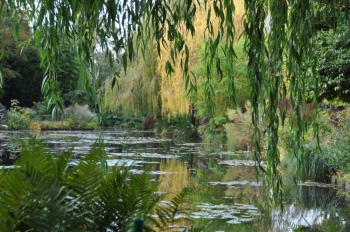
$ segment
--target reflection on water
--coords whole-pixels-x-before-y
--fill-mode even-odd
[[[184,163],[174,159],[169,159],[167,160],[163,159],[160,164],[160,171],[163,174],[159,176],[158,180],[160,183],[158,187],[158,194],[164,194],[164,201],[169,203],[174,197],[182,192],[183,189],[189,187],[190,183],[190,174],[187,165]],[[180,228],[187,228],[192,226],[194,224],[189,220],[184,219],[168,226],[174,228],[170,231],[179,231]],[[182,215],[178,215],[179,217]]]
[[[285,197],[287,201],[283,212],[276,210],[272,213],[273,222],[272,227],[273,231],[293,231],[296,227],[313,229],[315,231],[350,231],[348,223],[350,220],[349,210],[344,199],[337,195],[336,190],[328,187],[311,185],[311,186],[304,185],[298,186],[289,186],[289,190],[287,196]]]
[[[257,182],[254,161],[241,159],[249,158],[244,153],[243,156],[221,150],[217,147],[208,149],[202,144],[194,143],[181,143],[157,137],[151,132],[146,133],[131,131],[108,130],[100,134],[94,131],[43,131],[35,135],[49,146],[54,154],[61,154],[72,148],[73,157],[70,164],[74,165],[79,161],[80,157],[85,155],[95,142],[103,140],[108,160],[108,166],[123,165],[132,166],[131,171],[136,174],[149,169],[155,180],[160,181],[158,193],[168,193],[166,201],[186,187],[190,188],[189,199],[190,216],[200,225],[205,225],[206,231],[292,231],[299,227],[324,230],[325,231],[350,231],[350,214],[346,205],[331,188],[314,186],[285,186],[284,211],[273,210],[272,213],[267,213],[261,207],[266,199],[262,199],[261,188],[261,183]],[[17,138],[25,138],[30,135],[24,132],[2,131],[2,138],[8,142],[10,148],[16,148],[15,142]],[[173,225],[175,231],[190,225],[185,223],[181,225]],[[271,218],[271,223],[269,228],[261,218]]]

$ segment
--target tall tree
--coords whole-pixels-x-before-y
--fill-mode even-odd
[[[3,89],[4,93],[1,99],[2,103],[9,108],[11,103],[11,99],[17,99],[23,107],[33,107],[34,102],[38,102],[42,100],[41,88],[41,84],[43,79],[44,70],[40,66],[40,60],[39,51],[34,47],[26,48],[23,52],[21,59],[17,60],[13,59],[13,57],[8,57],[4,60],[13,64],[16,64],[11,71],[15,72],[19,75],[13,78],[4,77],[4,87]],[[0,67],[3,71],[2,67]]]
[[[3,56],[0,60],[0,68],[2,75],[3,87],[0,91],[1,102],[6,106],[10,107],[11,99],[16,99],[20,102],[22,106],[31,107],[34,101],[39,101],[42,99],[41,88],[41,84],[43,76],[43,71],[40,66],[40,61],[39,50],[31,43],[26,43],[32,35],[27,19],[24,16],[20,18],[17,38],[14,37],[11,30],[11,24],[10,20],[2,18],[0,22],[0,52]],[[21,45],[26,44],[22,47]]]
[[[114,87],[112,83],[115,79],[113,74],[106,80],[104,88],[104,106],[105,110],[115,112],[122,111],[124,116],[141,116],[152,115],[156,118],[161,112],[161,101],[159,92],[160,90],[160,76],[156,73],[157,65],[157,54],[156,49],[152,41],[149,41],[144,58],[143,59],[140,53],[140,57],[132,62],[126,72],[123,72]]]
[[[210,70],[211,77],[217,77],[215,69],[216,65],[209,65],[210,61],[206,59],[209,57],[215,57],[216,62],[221,59],[214,54],[210,55],[211,51],[204,41],[213,41],[214,36],[218,34],[219,20],[215,15],[208,15],[207,8],[204,4],[196,3],[196,9],[193,21],[193,26],[196,30],[196,34],[191,34],[184,28],[179,30],[183,37],[181,42],[185,44],[185,48],[176,56],[174,52],[168,52],[169,47],[176,46],[176,41],[170,38],[166,39],[161,46],[161,54],[158,58],[158,72],[161,77],[162,114],[167,116],[186,115],[190,113],[190,108],[196,105],[196,111],[200,110],[198,109],[199,105],[206,105],[204,101],[211,102],[217,100],[221,90],[217,89],[218,85],[213,78],[206,78],[207,70]],[[243,32],[243,25],[242,20],[244,12],[244,2],[237,0],[232,1],[236,4],[235,10],[232,14],[233,20],[235,27],[235,39]],[[198,88],[194,86],[201,83],[198,91],[188,94],[190,87]],[[225,83],[223,88],[227,88],[228,84],[232,79],[226,76]],[[207,26],[209,20],[214,34],[209,33]],[[184,76],[182,70],[186,70],[186,75]],[[225,59],[222,52],[220,58]],[[211,91],[213,86],[216,91]],[[228,105],[220,104],[223,107]],[[226,71],[230,69],[226,66]],[[230,100],[227,104],[230,105]],[[186,58],[187,56],[192,58]],[[212,110],[216,107],[212,107]],[[205,92],[208,94],[203,94]]]
[[[80,74],[81,68],[79,63],[79,59],[76,51],[76,47],[74,42],[67,40],[62,44],[60,46],[59,61],[60,61],[57,67],[57,74],[58,87],[60,90],[63,100],[64,105],[67,106],[75,103],[74,100],[74,93],[79,87]]]

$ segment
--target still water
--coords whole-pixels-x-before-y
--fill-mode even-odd
[[[229,152],[222,147],[197,143],[187,143],[156,137],[153,132],[145,131],[106,130],[102,131],[44,131],[38,132],[12,131],[1,131],[1,137],[2,143],[7,143],[9,149],[16,150],[16,139],[25,139],[30,136],[34,136],[43,141],[54,154],[61,154],[72,148],[72,156],[71,165],[75,165],[81,157],[87,153],[94,143],[103,141],[108,159],[108,166],[119,166],[123,165],[132,166],[131,171],[136,174],[147,169],[155,180],[161,181],[157,194],[166,193],[170,196],[179,192],[185,187],[190,188],[189,198],[191,203],[191,211],[189,215],[196,225],[205,226],[206,231],[338,231],[350,231],[350,213],[344,200],[340,198],[336,191],[327,185],[316,184],[302,185],[286,184],[284,192],[284,208],[282,212],[278,209],[268,211],[263,209],[264,201],[262,191],[262,185],[256,178],[255,162],[249,159],[249,154]],[[187,225],[174,225],[174,231],[182,231]]]

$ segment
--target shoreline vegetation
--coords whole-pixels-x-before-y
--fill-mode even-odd
[[[144,117],[122,117],[121,113],[117,115],[109,114],[99,115],[93,112],[86,106],[76,105],[66,108],[64,117],[57,121],[41,121],[42,115],[33,109],[20,107],[18,101],[13,101],[13,105],[8,112],[8,119],[1,124],[1,130],[26,130],[30,131],[53,130],[94,130],[102,128],[115,128],[127,130],[144,130],[153,131],[159,136],[174,139],[190,141],[200,141],[206,144],[224,147],[229,151],[252,153],[251,142],[251,109],[247,102],[244,109],[230,109],[222,116],[205,117],[197,120],[196,125],[192,124],[188,116],[162,120],[158,120],[148,115]],[[347,181],[347,177],[350,172],[349,159],[346,154],[348,150],[346,133],[350,126],[350,109],[345,104],[337,108],[333,106],[320,108],[317,121],[320,127],[320,139],[315,138],[311,129],[305,133],[303,149],[295,154],[293,150],[292,130],[287,129],[289,124],[293,123],[294,117],[293,112],[287,112],[288,116],[284,127],[280,129],[280,139],[279,144],[281,163],[278,170],[284,176],[295,176],[297,180],[304,182],[331,182],[331,180]],[[316,109],[311,107],[306,116],[312,117]],[[297,161],[303,159],[302,168],[297,168]],[[262,138],[261,149],[265,153],[265,143]],[[113,120],[108,121],[109,117]]]

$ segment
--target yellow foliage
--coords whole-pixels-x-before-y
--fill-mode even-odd
[[[160,89],[162,104],[162,114],[168,116],[185,115],[189,113],[190,105],[189,99],[188,99],[185,87],[185,81],[184,77],[182,73],[182,69],[180,60],[185,58],[183,53],[177,58],[176,63],[172,62],[171,63],[175,72],[170,76],[166,74],[165,68],[166,62],[172,60],[170,53],[163,45],[162,49],[162,53],[160,57],[158,57],[158,67],[157,71],[161,78],[161,89]],[[183,31],[185,43],[188,45],[190,59],[189,62],[189,72],[191,72],[193,68],[198,62],[198,55],[200,51],[202,41],[206,25],[206,13],[203,9],[196,12],[196,16],[194,21],[194,25],[196,32],[194,36],[192,36],[187,32]],[[172,44],[171,40],[166,42],[169,44]]]
[[[151,41],[147,46],[146,57],[132,63],[125,74],[117,80],[119,88],[116,85],[112,90],[111,85],[113,78],[108,78],[105,83],[105,90],[103,106],[108,111],[117,111],[122,107],[123,113],[136,115],[148,113],[152,112],[154,115],[161,110],[162,115],[169,117],[188,114],[191,103],[188,97],[185,87],[185,79],[183,75],[181,64],[184,60],[185,56],[185,51],[177,56],[175,62],[170,62],[175,72],[170,76],[166,73],[165,68],[166,62],[172,60],[169,50],[162,45],[167,44],[170,48],[172,45],[172,41],[165,41],[161,46],[161,56],[157,56],[154,45]],[[190,59],[189,58],[188,69],[189,73],[193,72],[199,61],[199,55],[206,30],[206,24],[208,9],[203,8],[205,4],[197,5],[197,9],[194,22],[194,27],[196,32],[193,37],[189,32],[182,30],[183,38],[188,46]],[[244,0],[233,0],[236,6],[234,16],[233,16],[236,28],[236,36],[238,37],[243,30],[242,22],[242,18],[244,14]],[[218,29],[218,20],[212,12],[211,19],[215,29]],[[208,2],[210,8],[212,3]]]
[[[156,73],[156,52],[153,44],[150,42],[145,55],[145,59],[141,58],[131,63],[126,72],[122,74],[121,78],[117,78],[117,84],[112,88],[113,77],[108,78],[105,83],[105,87],[104,102],[103,106],[105,110],[115,112],[119,111],[121,107],[125,116],[151,114],[156,115],[160,111],[159,86],[159,78]]]
[[[37,131],[41,131],[41,126],[39,122],[32,121],[31,123],[30,121],[29,128],[30,130]]]
[[[158,68],[157,70],[161,78],[161,91],[160,89],[162,104],[162,114],[168,116],[185,115],[189,113],[190,104],[185,87],[185,79],[182,73],[181,63],[181,59],[184,60],[184,53],[180,54],[176,62],[170,62],[175,72],[170,77],[165,71],[165,66],[167,61],[171,61],[171,57],[170,53],[166,48],[162,47],[162,52],[161,57],[158,58]],[[189,73],[193,72],[196,73],[194,69],[199,65],[196,65],[200,62],[199,57],[206,30],[206,23],[208,11],[203,5],[197,6],[197,10],[194,22],[195,34],[193,37],[187,32],[183,31],[184,38],[185,42],[188,46],[190,58],[189,61]],[[243,31],[242,21],[244,13],[244,0],[234,0],[236,8],[233,16],[236,28],[236,37],[238,37]],[[218,19],[211,13],[211,20],[215,29],[218,29]],[[166,41],[169,45],[172,41]],[[212,3],[208,3],[209,8]],[[204,96],[197,96],[200,98]]]

